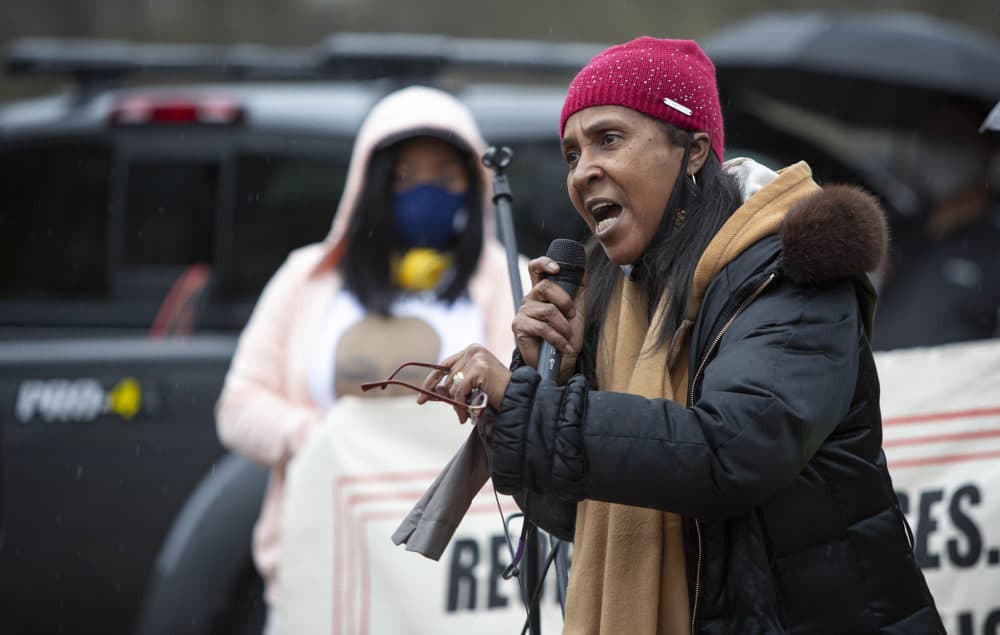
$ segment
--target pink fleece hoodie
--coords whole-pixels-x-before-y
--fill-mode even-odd
[[[241,336],[216,409],[217,429],[224,446],[273,470],[253,538],[253,557],[267,584],[267,603],[276,603],[281,532],[280,519],[286,465],[325,416],[310,400],[307,377],[312,345],[329,301],[343,284],[335,265],[343,253],[351,221],[357,205],[372,152],[382,141],[414,131],[435,130],[455,137],[479,154],[486,148],[470,112],[452,96],[434,89],[413,86],[396,92],[379,101],[361,126],[354,147],[345,186],[332,228],[325,240],[293,251],[266,286]],[[486,346],[501,359],[507,359],[515,346],[510,324],[514,316],[504,250],[496,239],[488,174],[480,165],[484,194],[484,247],[476,270],[469,282],[469,294],[483,314]]]

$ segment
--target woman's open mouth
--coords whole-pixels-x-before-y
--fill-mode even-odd
[[[595,234],[600,235],[606,233],[617,221],[622,211],[622,207],[618,204],[610,201],[602,201],[590,205],[590,213],[596,222],[595,227]]]

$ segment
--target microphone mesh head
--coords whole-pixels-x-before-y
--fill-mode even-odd
[[[585,248],[584,245],[576,241],[568,239],[555,239],[550,244],[546,253],[546,256],[561,264],[567,264],[576,267],[585,268],[586,262]]]
[[[556,239],[551,242],[545,255],[560,264],[560,270],[555,279],[560,280],[576,285],[580,284],[584,275],[586,264],[585,247],[579,242],[567,239]]]

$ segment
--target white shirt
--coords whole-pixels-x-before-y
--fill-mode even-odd
[[[463,297],[450,304],[423,296],[405,296],[393,303],[389,311],[393,318],[413,318],[419,321],[428,334],[433,333],[438,338],[417,335],[424,341],[413,342],[415,350],[423,351],[418,355],[431,355],[426,359],[412,359],[412,352],[404,361],[436,362],[476,342],[484,342],[484,321],[479,308],[468,297]],[[341,288],[333,297],[326,311],[326,316],[316,336],[316,344],[310,365],[308,378],[310,395],[317,406],[325,410],[333,406],[337,398],[336,390],[338,349],[344,345],[343,337],[366,320],[380,320],[375,316],[369,315],[353,294]],[[393,351],[379,351],[380,342],[372,342],[373,354],[380,357],[391,356]],[[393,328],[392,322],[384,322],[379,328]],[[368,380],[384,379],[381,375]],[[354,341],[353,346],[366,343]]]

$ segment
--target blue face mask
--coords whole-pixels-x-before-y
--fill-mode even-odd
[[[449,245],[457,234],[464,230],[467,220],[466,207],[467,193],[455,194],[437,185],[425,184],[395,194],[395,225],[398,234],[406,247],[426,247],[441,249]]]

